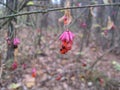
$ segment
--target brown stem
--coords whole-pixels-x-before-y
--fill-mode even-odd
[[[13,17],[25,15],[39,13],[48,13],[49,12],[63,10],[68,9],[72,9],[85,8],[96,7],[109,6],[119,6],[120,4],[120,3],[113,3],[109,4],[102,4],[90,5],[80,6],[76,6],[65,8],[64,7],[60,8],[56,8],[50,9],[40,10],[27,12],[19,13],[5,16],[1,17],[0,18],[1,19],[3,19]]]

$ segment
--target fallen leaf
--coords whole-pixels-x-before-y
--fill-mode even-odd
[[[35,78],[30,75],[25,75],[25,77],[23,81],[25,85],[29,88],[33,87],[35,84]]]
[[[15,90],[21,86],[21,84],[19,83],[14,83],[10,84],[8,88],[11,90]]]
[[[75,79],[74,75],[73,77],[72,75],[71,80],[74,81]]]

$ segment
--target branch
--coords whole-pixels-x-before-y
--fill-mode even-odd
[[[3,23],[0,24],[0,30],[3,26],[4,28],[4,24],[5,26],[11,19],[12,18],[8,18],[6,19],[5,19]]]
[[[0,3],[1,4],[5,6],[10,10],[15,13],[17,12],[15,11],[8,6],[8,5],[1,2]]]
[[[24,0],[17,11],[21,11],[26,5],[29,0],[26,0],[25,2]],[[3,26],[4,27],[5,24],[13,19],[15,17],[9,17],[11,18],[7,18],[0,26],[0,30]],[[15,10],[9,9],[12,11],[13,11]],[[4,5],[8,6],[10,8],[7,4]],[[16,11],[15,13],[17,13]]]
[[[84,9],[72,22],[68,27],[71,28],[69,27],[73,27],[72,26],[77,20],[87,9]]]
[[[67,9],[74,9],[83,8],[96,7],[109,6],[120,6],[120,3],[113,3],[111,4],[102,4],[90,5],[80,6],[76,6],[65,8],[55,8],[51,9],[39,10],[35,11],[25,12],[14,14],[1,17],[0,18],[1,19],[9,18],[19,16],[31,14],[42,13],[47,13],[53,11],[57,11]]]
[[[97,58],[93,64],[91,65],[90,69],[93,69],[96,64],[107,54],[117,47],[119,46],[116,46],[118,45],[114,46],[109,49],[100,56],[98,57]]]
[[[20,11],[26,6],[29,1],[32,1],[30,0],[23,0],[23,3],[22,1],[19,7],[19,10],[17,11]]]
[[[26,5],[26,7],[35,7],[48,8],[54,8],[56,7],[51,7],[48,5],[39,5],[36,4],[32,5]]]
[[[3,69],[3,65],[1,65],[0,70],[0,80],[2,77]]]

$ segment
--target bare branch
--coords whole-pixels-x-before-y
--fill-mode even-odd
[[[15,13],[17,12],[15,11],[8,6],[8,5],[1,2],[0,3],[1,4],[5,6],[10,10]]]
[[[71,7],[65,8],[64,7],[60,8],[47,9],[43,10],[39,10],[35,11],[25,12],[14,14],[1,17],[0,18],[1,19],[9,18],[19,16],[31,14],[42,13],[47,13],[53,11],[57,11],[67,9],[74,9],[83,8],[96,7],[109,6],[119,6],[120,4],[120,3],[113,3],[109,4],[100,4],[92,5],[78,6]]]
[[[119,46],[114,46],[109,49],[105,51],[107,52],[105,52],[95,60],[95,62],[91,65],[90,69],[93,69],[96,64],[100,61],[101,61],[102,58],[111,51],[117,47]]]

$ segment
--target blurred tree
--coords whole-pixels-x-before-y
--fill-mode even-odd
[[[16,18],[13,19],[15,20],[9,20],[8,23],[8,34],[7,38],[9,38],[9,39],[11,43],[11,44],[8,45],[8,50],[7,48],[8,52],[7,50],[7,55],[6,59],[8,60],[9,59],[14,58],[14,50],[13,45],[14,31],[14,27],[12,23],[12,21],[15,21],[16,23]],[[13,10],[16,10],[17,8],[17,3],[16,5],[17,1],[18,0],[6,0],[6,4]],[[8,15],[12,14],[13,12],[11,10],[7,9],[6,10]]]
[[[15,17],[14,17],[7,19],[5,22],[9,23],[8,24],[8,31],[7,38],[9,38],[10,42],[12,43],[8,45],[7,53],[6,60],[13,58],[14,58],[14,50],[13,43],[14,33],[15,35],[14,31],[15,31],[14,27],[13,22],[16,23],[17,23],[17,18]],[[6,8],[6,11],[8,15],[14,14],[18,12],[16,11],[21,11],[26,5],[29,0],[24,0],[26,1],[22,0],[24,1],[12,0],[6,0],[6,5],[10,8]]]
[[[48,13],[43,13],[41,17],[41,26],[40,24],[41,29],[44,28],[46,29],[48,26],[48,21],[47,23],[48,17]],[[41,5],[45,7],[41,8],[44,10],[47,9],[47,5],[49,5],[50,1],[48,0],[44,0],[46,1],[41,1]]]

